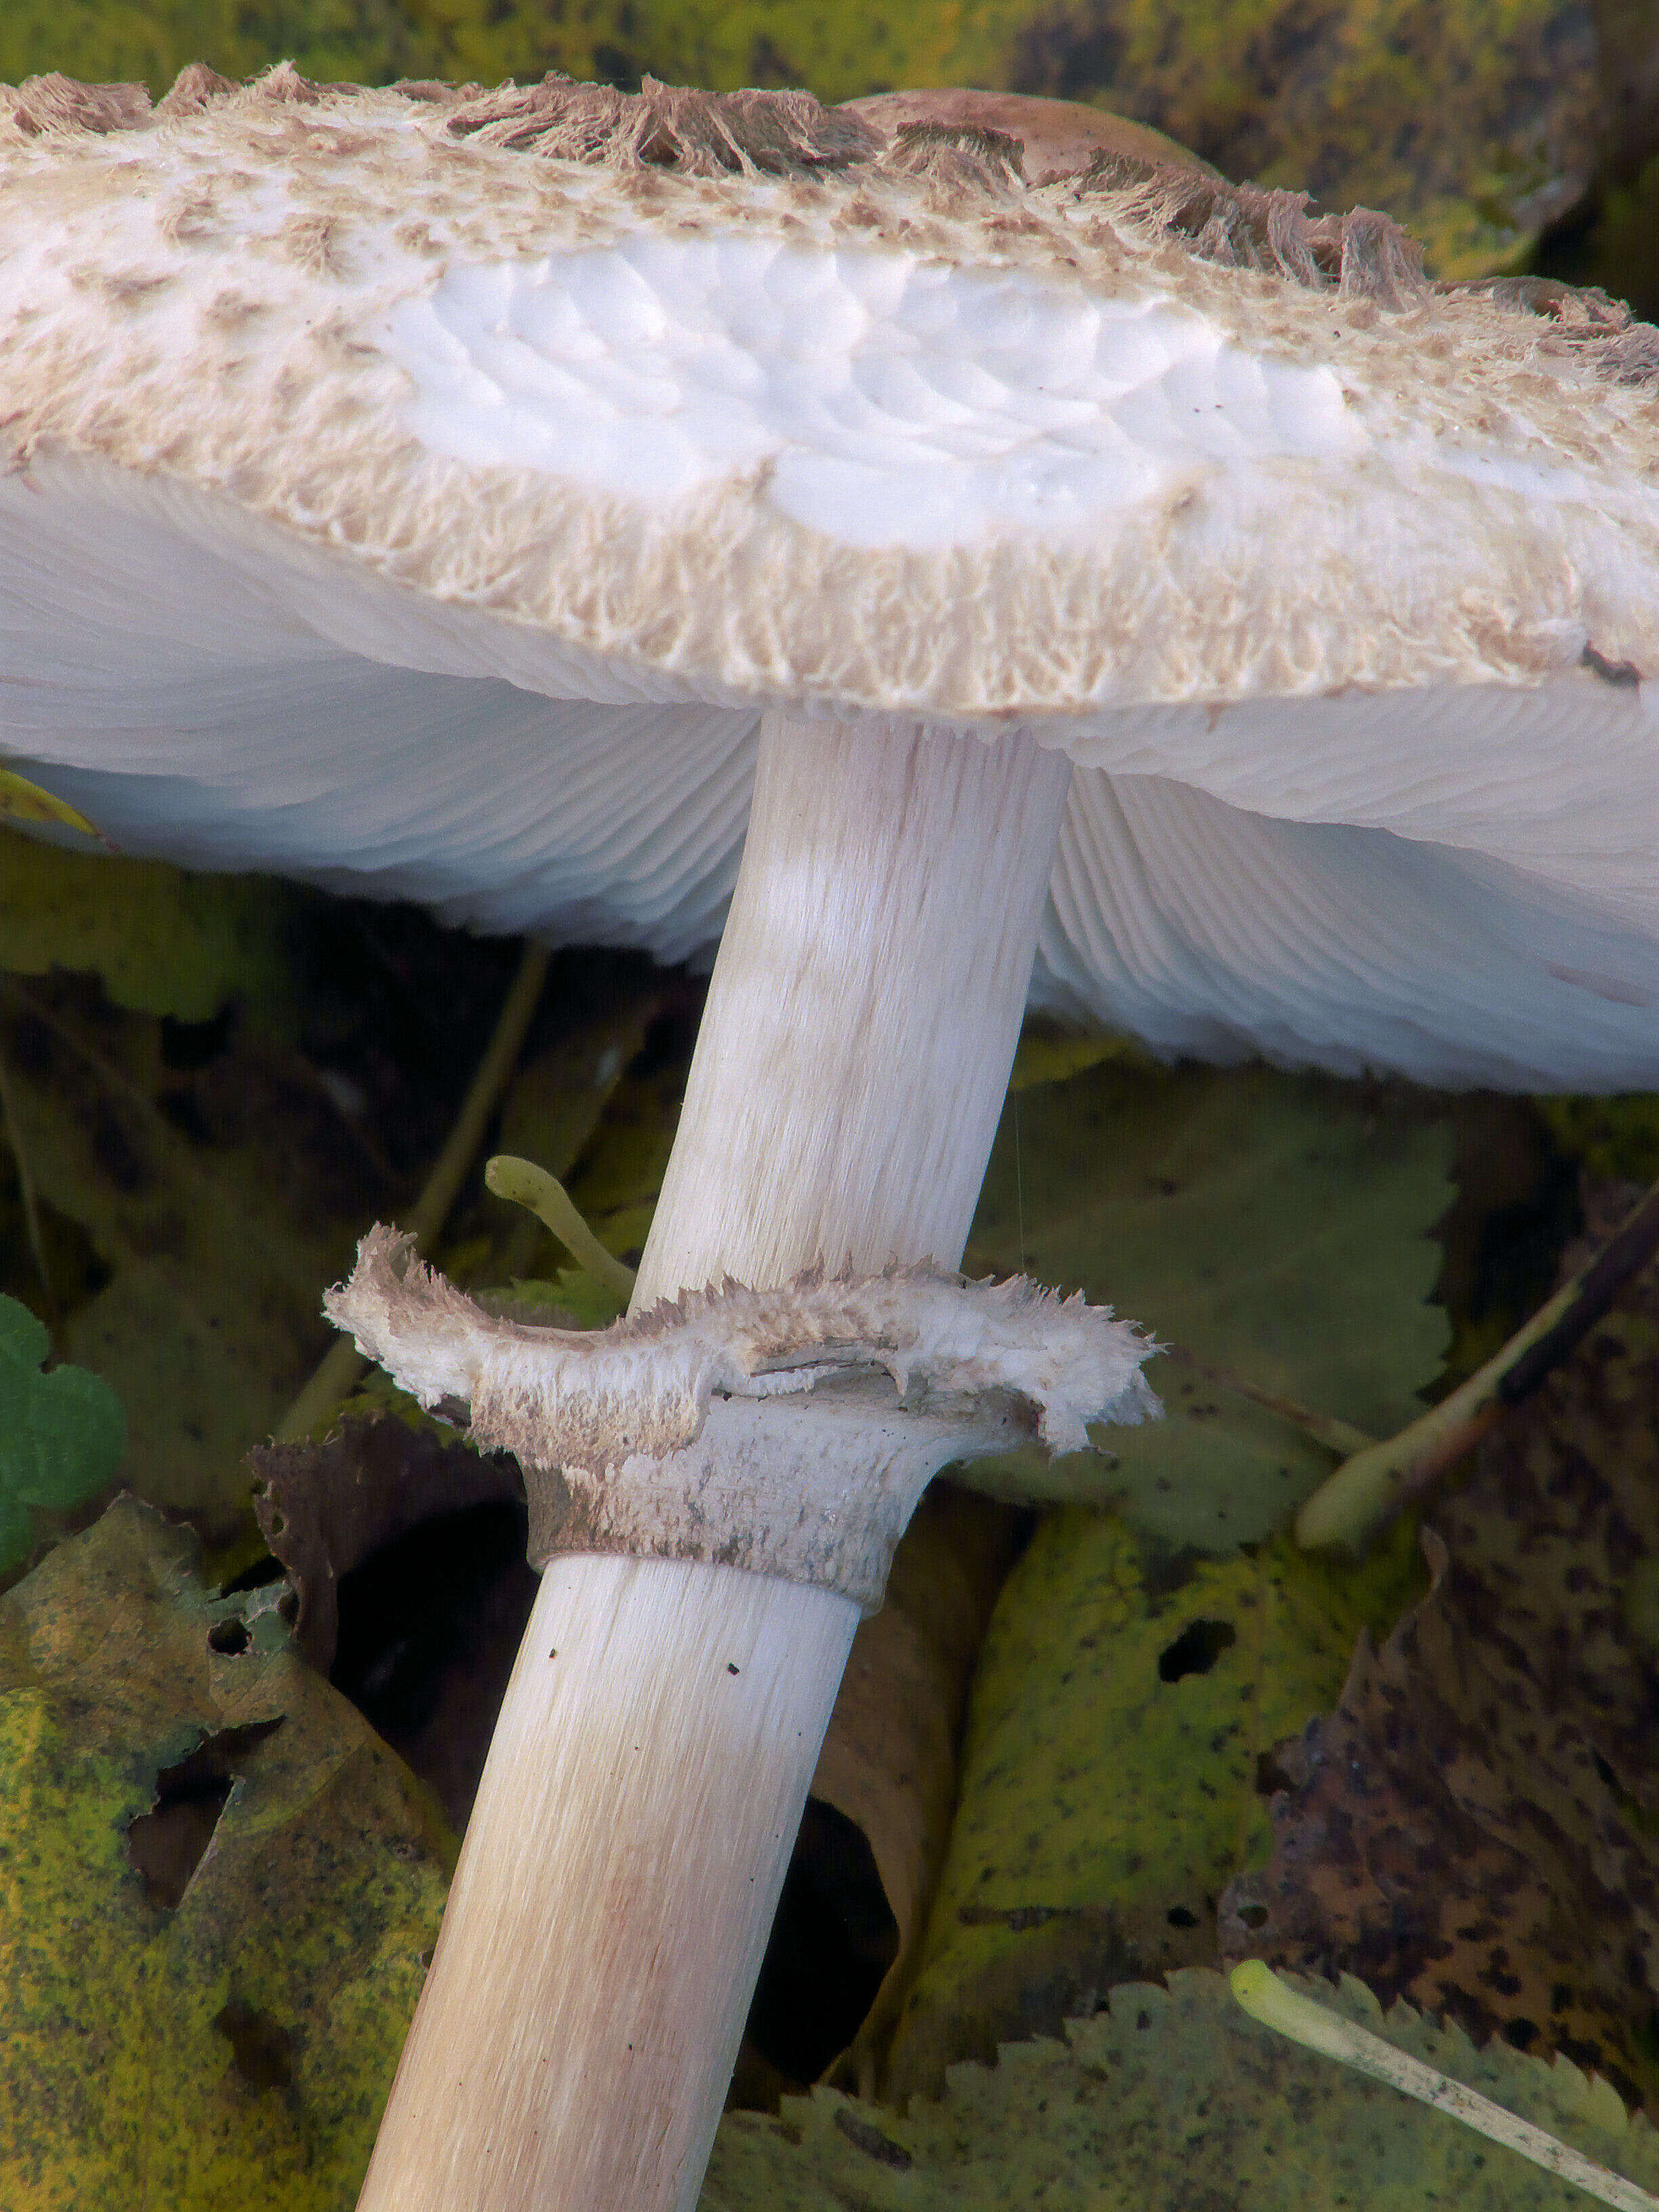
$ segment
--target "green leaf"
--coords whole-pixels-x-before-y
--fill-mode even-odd
[[[1072,1508],[1049,1513],[1005,1586],[980,1653],[960,1765],[957,1814],[922,1953],[888,2061],[887,2087],[896,2096],[937,2091],[954,2059],[991,2057],[1003,2039],[1056,2029],[1062,2018],[1112,1981],[1215,1960],[1217,1899],[1240,1865],[1265,1863],[1272,1844],[1265,1788],[1278,1785],[1272,1750],[1336,1701],[1361,1627],[1389,1623],[1424,1584],[1411,1533],[1403,1528],[1358,1571],[1298,1552],[1287,1537],[1229,1560],[1170,1560],[1114,1516]]]
[[[51,1349],[47,1330],[32,1312],[15,1299],[0,1295],[0,1571],[27,1557],[33,1537],[27,1507],[68,1510],[112,1481],[125,1450],[125,1423],[117,1395],[99,1376],[73,1365],[40,1371]]]
[[[242,1024],[199,1070],[172,1066],[160,1020],[110,1008],[82,978],[14,985],[0,1003],[0,1047],[8,1067],[9,1127],[41,1200],[82,1229],[100,1265],[101,1284],[67,1316],[61,1338],[67,1354],[105,1376],[119,1395],[128,1423],[127,1480],[152,1502],[200,1514],[217,1541],[247,1514],[241,1453],[270,1429],[330,1340],[319,1289],[343,1271],[355,1238],[387,1192],[372,1162],[342,1147],[340,1112],[300,1054]]]
[[[819,2087],[807,2099],[785,2098],[780,2120],[753,2113],[728,2114],[720,2127],[700,2209],[703,2212],[1302,2212],[1336,2205],[1390,2212],[1457,2206],[1459,2212],[1579,2212],[1589,2201],[1577,2189],[1395,2091],[1289,2042],[1246,2016],[1215,1972],[1182,1969],[1160,1984],[1120,1984],[1086,2017],[1066,2021],[1065,2039],[1005,2045],[994,2069],[967,2063],[953,2069],[942,2102],[914,2101],[906,2116]],[[1364,1986],[1350,1979],[1340,1985],[1293,1984],[1651,2191],[1659,2185],[1659,2136],[1641,2115],[1629,2119],[1613,2092],[1564,2060],[1551,2066],[1498,2042],[1478,2053],[1458,2029],[1437,2029],[1402,2004],[1383,2015]]]
[[[194,875],[155,862],[70,851],[0,828],[0,969],[35,975],[54,968],[98,973],[114,1005],[189,1022],[207,1021],[234,994],[257,998],[272,995],[286,982],[282,926],[296,895],[266,878]]]
[[[0,81],[16,82],[32,73],[59,70],[92,82],[145,80],[158,97],[185,64],[202,59],[225,74],[240,77],[286,57],[312,78],[384,82],[400,76],[436,73],[443,64],[439,42],[414,28],[402,0],[9,0],[0,19]]]
[[[9,2212],[217,2212],[228,2203],[281,2204],[286,2212],[345,2212],[354,2201],[441,1915],[447,1838],[414,1780],[356,1712],[294,1652],[274,1589],[215,1600],[196,1581],[194,1538],[128,1498],[0,1599],[0,2201]]]
[[[626,1311],[627,1299],[581,1267],[570,1267],[551,1279],[516,1279],[503,1289],[478,1294],[485,1307],[536,1324],[569,1329],[599,1330],[608,1327]]]
[[[1649,1092],[1605,1097],[1559,1096],[1541,1098],[1536,1102],[1554,1140],[1595,1180],[1627,1179],[1649,1183],[1659,1177],[1659,1093]]]
[[[1146,1370],[1169,1418],[1139,1430],[1101,1431],[1112,1457],[1079,1456],[1044,1469],[1034,1453],[976,1464],[969,1479],[1012,1495],[1121,1497],[1133,1523],[1171,1540],[1219,1552],[1267,1534],[1331,1471],[1334,1456],[1283,1418],[1216,1379],[1212,1369],[1376,1435],[1390,1434],[1422,1409],[1416,1394],[1437,1374],[1448,1332],[1443,1312],[1429,1303],[1441,1261],[1430,1230],[1451,1200],[1447,1127],[1335,1081],[1252,1070],[1152,1069],[1115,1063],[1015,1095],[1005,1113],[964,1261],[970,1273],[1024,1271],[1110,1304],[1191,1358],[1153,1362]]]

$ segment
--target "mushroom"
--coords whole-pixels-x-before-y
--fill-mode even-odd
[[[1038,938],[1034,1003],[1139,1033],[1164,1052],[1402,1072],[1429,1082],[1620,1089],[1656,1079],[1655,939],[1651,464],[1655,335],[1600,297],[1528,279],[1435,289],[1382,217],[1307,218],[1297,199],[1134,161],[1024,190],[1007,140],[913,128],[884,148],[872,121],[789,94],[709,101],[653,87],[639,104],[556,83],[491,93],[319,89],[284,67],[240,89],[194,67],[153,112],[142,89],[39,79],[0,98],[7,253],[0,288],[7,473],[0,480],[0,747],[131,849],[417,897],[482,927],[635,944],[677,962],[714,943],[737,870],[762,713],[914,714],[960,732],[1064,732],[1077,767]]]
[[[416,895],[471,921],[696,953],[725,923],[679,1133],[613,1376],[709,1329],[665,1428],[657,1377],[573,1444],[563,1395],[520,1343],[490,1340],[390,1243],[372,1241],[340,1313],[435,1395],[490,1422],[517,1394],[529,1461],[573,1455],[546,1515],[551,1552],[363,2203],[641,2212],[693,2204],[767,1923],[852,1631],[928,1456],[1013,1418],[1042,1427],[1049,1307],[983,1369],[925,1366],[940,1404],[896,1402],[921,1324],[878,1289],[902,1281],[959,1348],[978,1324],[953,1283],[1036,955],[1037,997],[1181,1050],[1468,1081],[1620,1087],[1659,1074],[1659,757],[1644,674],[1659,665],[1658,338],[1600,297],[1529,283],[1433,288],[1394,226],[1124,155],[1030,187],[1006,131],[823,111],[805,95],[580,88],[319,89],[283,68],[243,88],[192,70],[153,112],[134,91],[34,80],[3,106],[0,731],[21,768],[132,848]],[[1138,1412],[1132,1346],[1093,1350],[1097,1409]],[[848,1337],[789,1334],[827,1283]],[[818,1464],[835,1422],[859,1431],[857,1480]]]

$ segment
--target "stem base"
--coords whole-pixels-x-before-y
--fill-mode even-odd
[[[795,1834],[860,1613],[850,1599],[729,1567],[571,1554],[548,1565],[494,1738],[431,1968],[358,2207],[362,2212],[693,2212]]]

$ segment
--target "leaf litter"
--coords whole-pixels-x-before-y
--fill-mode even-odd
[[[927,1910],[947,1849],[957,1791],[957,1749],[972,1674],[994,1600],[1024,1534],[1021,1514],[944,1481],[926,1492],[896,1553],[882,1610],[860,1623],[811,1784],[811,1802],[833,1811],[867,1844],[868,1879],[862,1884],[836,1875],[836,1838],[808,1838],[805,1854],[799,1844],[789,1881],[811,1881],[828,1899],[848,1933],[817,1946],[812,1972],[850,1955],[854,1965],[839,2006],[832,2009],[791,1963],[788,1942],[773,1942],[749,2032],[797,2084],[813,2080],[847,2044],[854,2045],[839,2071],[854,2082],[872,2081],[925,1930]]]
[[[206,2212],[243,2197],[322,2212],[352,2203],[438,1924],[447,1869],[443,1822],[402,1763],[295,1650],[274,1588],[217,1599],[198,1581],[197,1540],[130,1497],[52,1553],[0,1602],[0,2200],[9,2212]]]
[[[1388,2212],[1456,2206],[1460,2212],[1577,2212],[1588,2201],[1577,2189],[1389,2088],[1287,2041],[1247,2017],[1215,1972],[1183,1967],[1161,1983],[1121,1983],[1057,2037],[1005,2045],[995,2064],[953,2066],[940,2100],[916,2099],[904,2114],[819,2087],[806,2099],[785,2098],[781,2116],[731,2115],[722,2123],[700,2207],[708,2212],[1301,2212],[1343,2205]],[[1350,1978],[1339,1987],[1302,1983],[1306,1992],[1649,2189],[1659,2187],[1659,2134],[1566,2060],[1550,2065],[1498,2043],[1478,2051],[1459,2028],[1438,2027],[1400,2002],[1385,2015],[1364,1986]]]
[[[50,1351],[50,1333],[29,1310],[10,1297],[0,1297],[0,1571],[14,1566],[28,1556],[36,1528],[29,1510],[64,1512],[104,1489],[114,1477],[125,1445],[125,1422],[120,1400],[101,1378],[69,1364],[40,1372]]]
[[[1042,1470],[1032,1455],[1017,1455],[1005,1469],[1006,1494],[1095,1498],[1115,1493],[1135,1525],[1171,1543],[1219,1551],[1264,1536],[1331,1471],[1331,1454],[1287,1419],[1227,1383],[1227,1375],[1382,1437],[1423,1410],[1418,1394],[1438,1376],[1449,1328],[1432,1296],[1442,1255],[1431,1232],[1452,1200],[1449,1125],[1401,1093],[1253,1068],[1233,1071],[1112,1060],[1064,1080],[1024,1090],[1005,1114],[963,1262],[970,1273],[1030,1273],[1108,1303],[1188,1356],[1148,1367],[1167,1419],[1136,1435],[1109,1433],[1110,1456],[1079,1455]],[[996,1485],[998,1462],[975,1469],[976,1486]]]
[[[1659,1585],[1659,1269],[1649,1267],[1565,1365],[1482,1446],[1473,1480],[1432,1507],[1424,1540],[1434,1574],[1431,1589],[1379,1646],[1362,1642],[1338,1706],[1280,1755],[1292,1788],[1275,1805],[1273,1863],[1235,1882],[1224,1920],[1228,1954],[1302,1967],[1338,1958],[1386,1999],[1399,1995],[1522,2048],[1562,2051],[1650,2103],[1659,2085],[1651,2026],[1659,2013],[1659,1771],[1652,1727],[1659,1632],[1650,1599]],[[1592,1230],[1610,1229],[1633,1195],[1627,1187],[1604,1187],[1590,1210]]]
[[[441,1139],[475,1041],[494,1018],[509,951],[443,931],[412,910],[372,908],[250,877],[193,877],[161,865],[65,853],[0,830],[0,1057],[7,1131],[0,1172],[43,1229],[42,1251],[5,1277],[52,1324],[56,1348],[116,1388],[128,1423],[125,1476],[143,1496],[191,1516],[216,1547],[246,1546],[252,1531],[244,1451],[271,1431],[334,1338],[320,1315],[320,1289],[343,1272],[361,1231],[410,1201]],[[604,954],[562,961],[506,1119],[575,1151],[587,1139],[660,994],[642,985],[644,963]]]
[[[215,1536],[226,1535],[247,1513],[241,1453],[271,1426],[329,1340],[317,1310],[318,1285],[349,1255],[368,1195],[392,1195],[309,1067],[293,1049],[246,1030],[190,1066],[158,1017],[117,1009],[88,980],[57,975],[0,991],[0,1052],[6,1056],[15,1139],[41,1198],[81,1227],[97,1256],[104,1280],[63,1322],[62,1350],[116,1388],[127,1415],[127,1480],[154,1502],[198,1514]]]
[[[953,2060],[990,2057],[1010,2039],[1048,2033],[1120,1982],[1217,1959],[1217,1904],[1231,1875],[1268,1852],[1267,1797],[1280,1781],[1273,1749],[1328,1707],[1340,1690],[1357,1637],[1368,1620],[1388,1624],[1419,1580],[1408,1534],[1378,1551],[1361,1574],[1299,1553],[1285,1537],[1223,1560],[1170,1554],[1115,1515],[1070,1507],[1048,1515],[1004,1587],[975,1669],[948,1853],[913,1985],[887,2059],[884,2091],[896,2100],[939,2090]]]
[[[957,1912],[954,1934],[1004,1947],[1001,1963],[985,1968],[985,1954],[951,1965],[959,1981],[934,2008],[940,2027],[931,2056],[918,2071],[950,2085],[946,2107],[917,2106],[902,2121],[890,2107],[860,2107],[821,2091],[783,2127],[752,2114],[730,2116],[710,2186],[731,2189],[732,2170],[720,2163],[731,2144],[771,2159],[793,2134],[839,2159],[847,2168],[827,2167],[831,2203],[886,2201],[871,2193],[871,2172],[910,2192],[893,2202],[927,2203],[933,2151],[905,2166],[882,2144],[907,2136],[918,2113],[953,2111],[951,2150],[940,2169],[968,2202],[1110,2202],[1103,2175],[1127,2175],[1125,2201],[1156,2207],[1157,2186],[1110,2128],[1085,2154],[1065,2130],[1020,2105],[1025,2087],[1037,2087],[1040,2106],[1057,2084],[1043,2073],[1065,2052],[1066,2095],[1079,2110],[1099,2094],[1098,2069],[1078,2090],[1073,2075],[1093,2063],[1078,2060],[1085,2033],[1103,2034],[1121,2008],[1122,1976],[1170,1971],[1170,1990],[1136,1984],[1134,2020],[1159,2018],[1159,2002],[1180,2014],[1180,2054],[1190,2043],[1215,2051],[1238,2032],[1212,1979],[1180,1961],[1213,1954],[1209,1911],[1225,1876],[1264,1847],[1265,1793],[1285,1778],[1264,1743],[1330,1702],[1343,1664],[1343,1640],[1364,1620],[1380,1638],[1410,1583],[1402,1557],[1376,1563],[1358,1583],[1338,1575],[1312,1593],[1297,1581],[1304,1565],[1264,1540],[1302,1489],[1328,1466],[1328,1454],[1216,1375],[1231,1376],[1313,1407],[1319,1413],[1379,1429],[1415,1411],[1417,1392],[1434,1380],[1445,1334],[1444,1319],[1428,1301],[1440,1260],[1430,1232],[1450,1195],[1445,1130],[1436,1124],[1434,1103],[1249,1070],[1231,1074],[1152,1067],[1133,1049],[1033,1034],[1022,1051],[1017,1117],[1011,1111],[989,1180],[969,1264],[1014,1266],[1018,1238],[1036,1273],[1093,1289],[1190,1349],[1184,1392],[1172,1363],[1163,1369],[1180,1447],[1165,1464],[1139,1468],[1086,1455],[1072,1471],[1075,1494],[1091,1500],[1117,1494],[1123,1501],[1116,1518],[1098,1512],[1063,1512],[1042,1529],[1035,1556],[1084,1590],[1098,1583],[1108,1553],[1116,1563],[1108,1578],[1118,1611],[1091,1615],[1082,1597],[1072,1616],[1075,1651],[1055,1643],[1035,1668],[1037,1689],[1078,1668],[1076,1656],[1115,1639],[1129,1672],[1168,1656],[1172,1680],[1158,1687],[1192,1694],[1180,1727],[1167,1728],[1164,1766],[1193,1769],[1188,1797],[1178,1787],[1152,1788],[1144,1808],[1144,1855],[1161,1855],[1158,1880],[1126,1876],[1121,1896],[1096,1877],[1113,1851],[1127,1865],[1121,1802],[1092,1844],[1080,1808],[1055,1822],[1059,1841],[1046,1866],[1035,1856],[1020,1872],[1065,1874],[1086,1903],[1073,1911],[1062,1889],[993,1904],[987,1917]],[[540,1049],[541,1109],[532,1082],[503,1116],[502,1143],[568,1176],[573,1196],[609,1249],[627,1263],[638,1258],[672,1138],[694,1016],[695,993],[686,992],[668,1024],[649,1010],[620,1015],[618,993],[601,981],[611,1040],[565,1054],[568,1039]],[[927,1914],[913,1869],[939,1850],[939,1782],[927,1784],[933,1810],[904,1809],[918,1734],[903,1654],[882,1653],[880,1670],[891,1674],[898,1729],[849,1722],[850,1758],[875,1794],[849,1820],[878,1836],[907,1929],[927,1928],[929,1943],[945,1906]],[[447,1262],[476,1287],[499,1282],[503,1309],[600,1325],[616,1310],[577,1270],[560,1269],[552,1247],[530,1220],[477,1197],[463,1206]],[[273,992],[258,926],[216,924],[220,977],[232,979],[185,996],[175,972],[173,1000],[193,1012],[215,998],[220,1011],[206,1018],[223,1023],[225,1007],[264,1006],[278,1011],[262,1026],[233,1014],[226,1029],[239,1060],[242,1026],[268,1051],[298,1003],[307,1024],[305,1051],[315,1054],[316,1003],[313,975],[301,988],[291,975]],[[221,1826],[243,1790],[238,1759],[251,1775],[283,1733],[262,1736],[260,1718],[212,1728],[204,1741],[221,1747],[191,1776],[203,1744],[155,1771],[175,1776],[168,1789],[205,1791]],[[258,2006],[225,2008],[214,2034],[239,2051],[254,2075],[288,2096],[293,2046],[263,2025]],[[1127,1756],[1130,1767],[1156,1781],[1159,1771],[1158,1730],[1129,1698],[1108,1696],[1096,1722],[1105,1758]],[[353,1090],[364,1152],[396,1131],[382,1073],[365,1060],[338,1083],[325,1066],[325,1095]],[[990,2073],[957,2063],[964,2047],[989,2055],[1011,2017],[1017,2027],[1057,2026],[1069,2005],[1105,2005],[1061,2046],[1041,2039],[1006,2051]],[[1163,2100],[1171,2112],[1193,2090],[1213,2110],[1215,2063],[1165,2051]],[[885,2033],[884,2021],[911,1973],[908,1960],[884,1990],[871,2033],[843,2067],[842,2079],[872,2080]],[[70,1016],[88,1019],[88,986],[51,972],[52,961],[30,951],[40,981],[9,987],[30,997],[43,992],[49,1012],[66,993]],[[732,2202],[807,2206],[810,2183],[799,2162],[765,2167],[770,2195]],[[987,1644],[975,1689],[975,1708],[994,1717],[1000,1700],[988,1692],[1000,1678],[1018,1713],[1016,1667],[999,1668],[997,1635]],[[164,1060],[184,1018],[150,1010],[143,1048],[123,1046],[141,1069]],[[384,2081],[417,1978],[389,1998],[370,2041],[383,2056]],[[1310,2180],[1302,2126],[1279,2151],[1283,2172],[1293,2175],[1298,2203],[1319,2202],[1324,2179]],[[392,989],[418,990],[418,958],[389,923],[384,941]],[[65,1170],[53,1178],[71,1222],[113,1204],[91,1162],[94,1204],[75,1192],[75,1176]],[[1068,1786],[1060,1722],[1034,1730],[1035,1765]],[[1038,1958],[1037,1936],[1057,1947],[1040,2004],[1028,2003],[1031,1977],[1007,1962]],[[413,1790],[428,1849],[441,1869],[446,1824],[431,1800]],[[985,1859],[988,1838],[998,1869],[1016,1867],[995,1821],[982,1825],[975,1846]],[[391,1407],[390,1425],[414,1437],[394,1393],[372,1388],[361,1406]],[[1028,1834],[1050,1816],[1055,1801],[1039,1791],[1023,1816]],[[1218,2160],[1218,2204],[1234,2203],[1233,2152]],[[115,1016],[93,993],[90,1014],[95,1043]],[[1165,1889],[1192,1915],[1200,1936],[1158,1903]],[[1019,1760],[1011,1756],[1004,1785],[1010,1808],[1018,1808]],[[396,1437],[386,1479],[395,1492],[405,1473]],[[333,2197],[344,2209],[356,2186],[340,2164]],[[1243,1668],[1259,1643],[1264,1657],[1248,1698]],[[1522,2063],[1499,2040],[1479,2063]],[[1580,2082],[1603,2121],[1609,2092]],[[931,1950],[917,1986],[945,1973]],[[951,1853],[969,1841],[972,1823],[959,1816]],[[1253,1619],[1244,1592],[1252,1587],[1264,1626],[1239,1628]],[[70,1765],[80,1754],[66,1738],[55,1756]],[[37,1790],[21,1816],[26,1829],[42,1802]],[[1044,1595],[1033,1584],[1038,1605],[1058,1603],[1059,1582]],[[430,1493],[434,1504],[453,1502],[441,1479]],[[1183,2194],[1169,2200],[1186,2209],[1209,2200]],[[481,1735],[490,1716],[475,1707],[472,1724]],[[1054,2134],[1036,2167],[1032,2144]],[[883,1803],[890,1770],[900,1798]],[[381,1161],[379,1172],[408,1173],[400,1162]],[[246,1868],[223,1869],[226,1881],[249,1879]],[[1234,2085],[1249,2126],[1248,2091]],[[341,1560],[362,1540],[341,1540]],[[117,1073],[130,1073],[130,1062],[113,1055]],[[117,986],[143,1000],[142,983]],[[233,1480],[245,1487],[249,1477],[238,1468]]]

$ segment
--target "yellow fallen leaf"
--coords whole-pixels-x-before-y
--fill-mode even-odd
[[[21,823],[64,825],[114,850],[112,842],[90,820],[66,801],[10,769],[0,769],[0,817]]]

